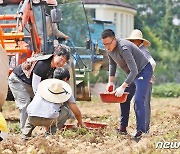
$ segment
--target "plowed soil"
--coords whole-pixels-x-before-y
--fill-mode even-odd
[[[84,121],[90,121],[102,123],[107,123],[108,127],[104,129],[93,129],[89,130],[84,128],[79,128],[72,130],[69,129],[65,130],[59,130],[56,135],[52,135],[47,137],[46,138],[44,134],[45,130],[43,127],[36,127],[33,133],[33,137],[27,142],[22,142],[21,138],[21,134],[18,130],[19,112],[15,107],[14,102],[6,102],[4,106],[3,114],[8,121],[9,131],[9,138],[5,141],[1,142],[0,147],[0,153],[11,153],[26,154],[24,153],[33,154],[46,154],[55,153],[59,154],[63,153],[74,154],[105,154],[144,153],[163,153],[175,153],[180,154],[180,147],[175,148],[168,148],[164,149],[158,148],[156,149],[157,142],[172,142],[170,143],[180,142],[180,98],[152,98],[151,106],[152,110],[151,126],[149,134],[144,134],[140,141],[135,141],[132,136],[135,130],[136,125],[135,122],[135,116],[132,102],[131,111],[129,124],[128,131],[128,135],[124,136],[117,133],[115,129],[119,127],[119,104],[106,104],[102,102],[98,96],[93,96],[91,102],[78,102],[78,105],[82,113]],[[70,120],[66,123],[72,123],[76,124],[76,120]],[[13,124],[16,124],[16,127],[13,127]]]

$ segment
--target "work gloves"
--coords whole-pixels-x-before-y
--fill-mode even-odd
[[[106,91],[109,92],[113,92],[114,91],[115,92],[115,96],[120,97],[122,96],[125,90],[126,89],[121,86],[119,87],[115,90],[115,87],[113,82],[109,82],[106,88]]]
[[[115,90],[114,89],[115,87],[113,82],[108,82],[106,89],[107,92],[111,92]]]
[[[123,95],[125,88],[124,88],[121,86],[119,87],[115,90],[115,96],[120,97]]]

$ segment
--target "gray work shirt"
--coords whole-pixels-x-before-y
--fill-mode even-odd
[[[117,64],[127,75],[127,77],[125,80],[126,83],[129,84],[134,80],[138,73],[140,73],[142,69],[146,66],[149,61],[148,60],[138,47],[131,42],[123,39],[118,39],[117,44],[113,51],[108,51],[109,63],[109,75],[111,76],[115,76]]]
[[[156,66],[156,62],[155,61],[146,47],[142,44],[142,45],[139,46],[139,48],[144,54],[151,64],[153,69],[153,72]]]
[[[143,45],[140,45],[139,48],[144,54],[147,58],[147,59],[151,59],[152,57],[150,53],[147,48]]]

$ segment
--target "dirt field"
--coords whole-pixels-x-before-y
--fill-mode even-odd
[[[162,143],[170,142],[170,144],[180,142],[180,98],[152,98],[152,111],[151,128],[149,133],[144,135],[142,139],[138,142],[136,142],[132,139],[132,135],[135,129],[135,119],[133,107],[133,102],[131,112],[128,130],[129,135],[125,136],[120,135],[116,133],[115,128],[118,128],[119,122],[119,104],[108,104],[102,103],[99,97],[94,96],[91,102],[77,102],[80,108],[83,115],[83,121],[91,121],[107,123],[108,125],[107,129],[95,130],[87,130],[83,128],[74,130],[64,130],[58,131],[56,135],[52,136],[44,137],[44,128],[38,127],[34,131],[32,139],[25,143],[21,141],[18,124],[10,122],[9,125],[10,134],[8,140],[5,142],[1,142],[0,149],[0,153],[19,153],[26,154],[24,153],[33,154],[47,154],[54,153],[61,154],[59,153],[78,154],[121,154],[128,153],[132,154],[141,153],[156,153],[158,154],[173,153],[180,154],[180,145],[177,149],[173,148],[162,149],[160,148],[156,149],[156,144],[159,142],[164,142]],[[5,102],[4,109],[3,113],[6,118],[17,123],[19,114],[17,109],[15,109],[14,102]],[[75,121],[67,121],[70,123],[75,123]]]

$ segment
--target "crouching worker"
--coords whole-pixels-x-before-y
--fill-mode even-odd
[[[59,123],[58,128],[61,128],[65,123],[68,119],[72,117],[72,114],[74,114],[74,115],[77,120],[78,121],[77,126],[84,126],[83,122],[82,121],[82,116],[80,111],[77,105],[74,97],[73,94],[72,94],[70,98],[69,97],[68,101],[64,102],[62,106],[61,105],[61,110],[60,115],[62,115],[58,117],[58,119]],[[68,82],[70,78],[70,74],[68,69],[62,68],[56,68],[53,75],[54,78],[65,81],[66,82]],[[47,133],[54,133],[56,129],[56,128],[55,124],[54,126],[51,126]]]
[[[72,95],[72,91],[70,85],[64,81],[57,79],[46,79],[39,83],[37,91],[32,101],[28,106],[27,109],[28,117],[26,121],[25,127],[23,131],[22,140],[26,140],[31,136],[33,129],[37,126],[44,126],[48,128],[49,128],[49,132],[53,134],[56,133],[57,126],[59,128],[61,128],[69,117],[69,112],[67,108],[62,104],[65,102],[71,102]],[[72,108],[70,107],[78,121],[78,126],[83,126],[81,113],[78,108],[73,110],[73,106]]]

